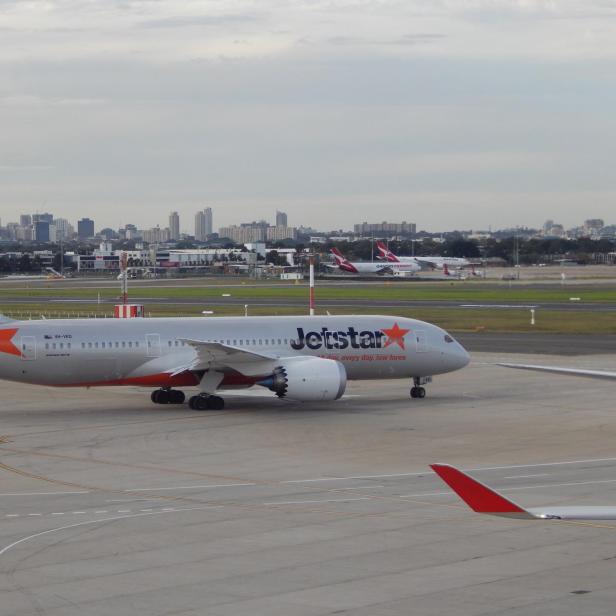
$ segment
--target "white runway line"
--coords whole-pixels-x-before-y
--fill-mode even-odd
[[[383,488],[386,486],[382,485],[373,485],[375,486],[369,485],[371,486],[352,486],[347,488],[343,487],[335,488],[326,490],[329,492],[338,492],[341,490],[363,490]]]
[[[330,503],[335,502],[349,502],[363,500],[373,500],[369,497],[359,497],[357,498],[334,499],[316,500],[308,500],[290,501],[268,502],[261,503],[262,505],[269,506],[283,505],[302,504]]]
[[[0,497],[17,496],[30,496],[53,495],[65,495],[88,494],[92,491],[59,491],[57,492],[32,492],[10,493],[0,493]]]
[[[124,492],[145,492],[150,491],[154,492],[161,491],[177,490],[200,489],[211,489],[216,488],[237,487],[252,486],[259,485],[256,483],[238,483],[234,484],[209,484],[199,485],[179,486],[144,488],[139,488],[125,489]]]
[[[173,511],[178,513],[210,509],[217,509],[221,506],[204,506],[202,507],[194,507],[192,508],[164,510],[158,512],[146,513],[140,513],[127,516],[116,516],[81,522],[51,529],[29,535],[22,538],[0,549],[0,557],[15,547],[21,544],[42,536],[49,534],[83,526],[113,521],[130,519],[139,517],[159,515],[169,511]]]
[[[504,477],[504,479],[515,479],[528,478],[541,477],[550,476],[550,474],[548,473],[542,473],[538,474],[520,475],[518,475]]]
[[[420,472],[399,473],[391,474],[369,475],[340,477],[328,477],[304,479],[286,480],[279,482],[281,484],[310,483],[317,482],[340,481],[347,480],[374,479],[383,478],[391,478],[413,476],[432,475],[431,470]]]

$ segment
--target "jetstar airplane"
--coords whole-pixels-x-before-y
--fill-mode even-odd
[[[421,266],[416,263],[400,263],[378,262],[349,262],[337,248],[332,248],[330,252],[334,255],[335,265],[330,266],[355,274],[392,274],[395,272],[409,272],[414,273],[421,270]]]
[[[534,508],[524,508],[456,468],[445,464],[435,464],[430,466],[448,486],[475,512],[496,516],[523,519],[560,520],[616,520],[616,506],[554,506]]]
[[[376,244],[380,254],[380,258],[390,263],[416,263],[421,266],[428,267],[435,269],[443,269],[447,267],[452,268],[460,268],[471,265],[468,259],[460,258],[433,256],[424,257],[422,256],[396,256],[383,242],[379,241]]]
[[[433,375],[454,371],[467,365],[470,359],[466,350],[446,332],[435,325],[412,319],[387,316],[327,316],[184,318],[85,319],[0,322],[0,379],[66,388],[114,385],[131,385],[157,388],[151,395],[152,402],[182,404],[186,395],[175,387],[197,387],[201,393],[190,398],[189,406],[196,410],[224,408],[224,399],[214,394],[221,389],[235,389],[261,385],[283,398],[304,401],[336,400],[344,394],[347,379],[412,379],[411,398],[424,398],[426,385]]]

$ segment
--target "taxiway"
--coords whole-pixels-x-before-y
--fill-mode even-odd
[[[151,406],[146,392],[137,389],[61,390],[0,383],[0,615],[168,614],[249,615],[447,615],[613,614],[616,523],[541,523],[482,517],[472,513],[427,469],[430,462],[448,462],[466,469],[523,504],[616,504],[616,418],[613,411],[614,383],[512,371],[493,365],[500,360],[525,361],[529,356],[479,352],[466,370],[436,379],[425,400],[410,400],[405,382],[353,383],[342,402],[326,405],[284,403],[267,397],[229,396],[226,411],[197,413],[184,408]],[[614,356],[590,356],[582,358],[532,357],[532,361],[615,369]]]

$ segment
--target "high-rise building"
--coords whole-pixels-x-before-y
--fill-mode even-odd
[[[32,223],[32,217],[33,216],[25,214],[27,215],[20,215],[20,226],[25,227],[30,226]]]
[[[267,226],[264,227],[256,224],[243,224],[239,226],[235,225],[227,227],[221,227],[219,230],[219,236],[222,238],[228,238],[237,244],[243,244],[249,242],[262,242],[266,240],[266,236]]]
[[[78,237],[81,239],[85,239],[89,238],[94,237],[94,221],[88,218],[84,218],[78,221]]]
[[[288,239],[297,239],[297,231],[294,227],[280,226],[271,226],[267,228],[266,235],[266,239],[272,241],[278,241]]]
[[[56,229],[56,241],[65,240],[69,238],[73,233],[73,228],[67,220],[62,218],[54,220],[54,224]]]
[[[198,241],[206,241],[208,236],[212,234],[213,230],[213,217],[211,208],[206,208],[205,210],[197,212],[195,216],[195,239]]]
[[[205,216],[205,229],[206,235],[211,235],[213,232],[213,218],[212,209],[208,207],[209,208],[205,208],[204,212]]]
[[[169,238],[171,241],[175,241],[179,240],[180,236],[180,221],[179,217],[178,212],[171,212],[169,216]]]
[[[33,226],[34,228],[34,240],[40,242],[50,242],[50,223],[46,221],[36,221]]]
[[[281,211],[277,211],[276,214],[276,227],[287,227],[288,223],[287,215],[286,213]]]
[[[142,231],[142,237],[144,241],[150,244],[160,243],[164,243],[170,241],[170,228],[165,228],[161,229],[158,225],[157,227],[150,229]]]
[[[53,214],[48,213],[38,214],[39,213],[32,215],[32,223],[41,222],[46,222],[50,224],[53,222]]]

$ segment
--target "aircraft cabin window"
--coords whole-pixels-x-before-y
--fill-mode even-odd
[[[103,349],[106,348],[106,343],[104,342],[102,342],[101,345]]]
[[[63,349],[64,348],[64,344],[62,343],[60,343],[60,349]]]
[[[135,343],[136,348],[137,347],[139,347],[139,343],[137,340]]]
[[[45,345],[45,349],[47,350],[49,349],[49,345],[47,342]]]
[[[260,344],[258,345],[262,345],[262,339],[259,339],[258,343]]]
[[[92,346],[92,342],[88,342],[88,348],[90,348],[91,350]]]
[[[98,342],[97,342],[95,342],[95,348],[97,348],[98,350],[99,344]]]
[[[279,345],[283,344],[281,343],[281,339],[278,339],[278,345]]]
[[[123,340],[121,344],[123,349],[124,348],[126,347],[126,342],[124,341]]]
[[[86,346],[84,342],[82,342],[81,345],[82,350],[84,347],[85,349],[85,345]]]
[[[71,343],[68,343],[67,346],[68,349],[71,349]]]
[[[129,341],[128,344],[129,347],[132,348],[132,341]]]

